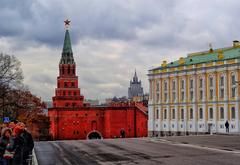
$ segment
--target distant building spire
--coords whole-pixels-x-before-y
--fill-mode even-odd
[[[143,96],[143,89],[141,85],[141,81],[138,80],[136,69],[135,70],[135,74],[134,72],[133,80],[130,81],[130,87],[128,89],[128,98],[131,99],[135,96]]]
[[[136,68],[135,70],[134,77],[133,78],[133,82],[138,82],[138,76],[137,78]]]

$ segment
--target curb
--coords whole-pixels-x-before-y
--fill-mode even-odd
[[[32,165],[38,165],[37,157],[36,156],[34,148],[33,150],[33,159],[32,157],[33,161],[32,159]]]

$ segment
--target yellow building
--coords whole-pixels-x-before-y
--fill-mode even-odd
[[[150,87],[149,90],[149,107],[148,112],[149,116],[148,125],[149,136],[159,136],[167,134],[197,134],[209,132],[226,132],[225,124],[228,120],[230,132],[240,132],[240,127],[239,116],[240,118],[239,107],[240,91],[238,82],[240,79],[240,45],[238,41],[234,41],[233,46],[226,48],[221,48],[215,50],[211,49],[208,51],[189,54],[187,57],[183,57],[176,61],[169,63],[164,61],[161,66],[150,70],[148,75]]]

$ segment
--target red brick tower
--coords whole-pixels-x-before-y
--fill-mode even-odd
[[[63,46],[62,55],[59,65],[59,75],[57,78],[57,87],[55,90],[55,96],[51,99],[53,99],[53,107],[65,107],[63,108],[72,107],[82,107],[83,105],[84,96],[82,96],[80,92],[80,88],[78,88],[78,76],[76,76],[76,66],[75,64],[72,50],[70,37],[68,28],[66,29],[64,42]]]

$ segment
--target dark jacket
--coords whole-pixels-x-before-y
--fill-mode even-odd
[[[13,137],[10,139],[10,143],[7,147],[6,149],[11,152],[15,151],[15,153],[13,157],[12,164],[13,165],[22,165],[23,163],[23,153],[24,139],[19,135],[15,137]]]
[[[19,135],[24,139],[23,150],[23,162],[26,163],[26,161],[29,157],[30,154],[32,154],[32,149],[33,151],[34,144],[32,136],[28,131],[24,130],[24,132]]]
[[[2,136],[0,139],[0,157],[3,157],[4,154],[7,146],[9,144],[10,140],[9,138]]]

